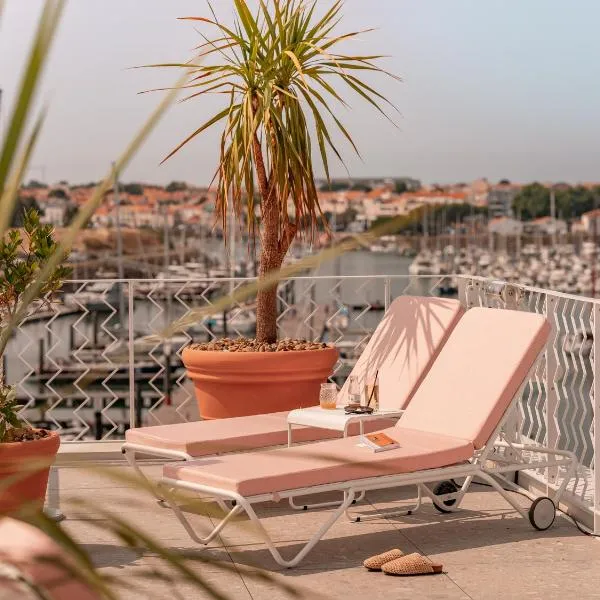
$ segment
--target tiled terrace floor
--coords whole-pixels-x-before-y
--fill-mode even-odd
[[[69,519],[64,524],[84,546],[100,569],[130,583],[135,582],[135,588],[123,592],[122,599],[166,598],[201,599],[208,596],[185,583],[169,584],[139,578],[144,569],[156,565],[159,559],[152,555],[121,548],[97,517],[75,517],[68,501],[76,497],[91,500],[139,525],[169,548],[191,550],[224,562],[232,568],[226,573],[215,565],[197,565],[208,581],[228,598],[238,600],[273,600],[292,597],[278,586],[279,582],[299,588],[309,597],[322,596],[336,599],[395,600],[536,599],[551,600],[600,598],[600,541],[583,535],[565,518],[559,518],[552,529],[544,533],[536,532],[494,493],[483,487],[475,486],[464,502],[462,511],[453,515],[440,515],[429,504],[415,516],[385,519],[352,524],[340,519],[298,568],[289,570],[279,568],[246,521],[233,525],[207,549],[200,549],[192,542],[169,509],[162,508],[146,494],[128,487],[126,483],[110,482],[94,473],[78,469],[61,469],[61,489],[64,509]],[[394,547],[423,553],[444,565],[445,575],[417,578],[396,578],[366,571],[360,564],[365,557]],[[289,554],[319,526],[325,516],[323,511],[297,513],[284,505],[271,504],[260,508],[266,527],[283,545]],[[364,512],[389,507],[393,493],[370,493],[369,502],[356,509]],[[257,567],[274,574],[274,581],[262,581],[253,576]],[[208,516],[192,515],[193,524],[201,528],[209,524]],[[158,474],[159,468],[151,465],[148,471]]]

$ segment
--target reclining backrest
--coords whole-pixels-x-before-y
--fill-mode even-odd
[[[477,449],[483,447],[488,441],[547,341],[551,326],[541,314],[486,308],[474,308],[467,311],[455,328],[410,403],[398,426],[451,436],[471,441]]]
[[[396,410],[405,408],[451,332],[464,313],[464,309],[457,300],[426,297],[402,296],[393,301],[350,374],[357,376],[362,387],[373,382],[378,372],[380,405],[382,410]],[[342,407],[348,403],[348,379],[338,396],[337,404]]]

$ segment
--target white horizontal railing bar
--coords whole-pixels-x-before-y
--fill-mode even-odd
[[[218,283],[241,282],[248,282],[257,281],[258,277],[198,277],[192,276],[188,278],[176,277],[154,278],[100,279],[72,279],[64,281],[65,284],[75,284],[100,283],[115,284],[120,283],[124,284],[131,283],[150,283],[157,284],[165,282],[176,283],[187,283],[191,281],[204,281]],[[295,281],[360,280],[371,279],[383,281],[389,279],[405,280],[406,279],[422,279],[424,280],[466,277],[465,275],[451,274],[414,275],[408,274],[388,275],[371,274],[367,275],[326,275],[304,276],[285,276],[279,282]]]

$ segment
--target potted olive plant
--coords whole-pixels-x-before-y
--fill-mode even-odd
[[[350,135],[338,117],[339,105],[346,106],[339,85],[382,112],[378,102],[385,98],[360,78],[363,73],[386,73],[375,63],[381,56],[351,56],[337,51],[363,32],[335,33],[344,2],[337,0],[323,10],[323,2],[294,0],[260,0],[254,15],[245,0],[234,0],[235,20],[231,28],[219,21],[211,7],[212,17],[185,17],[217,30],[212,37],[203,36],[198,56],[188,63],[164,65],[183,68],[189,72],[189,99],[203,100],[208,94],[219,93],[226,105],[168,154],[167,159],[210,126],[222,123],[220,158],[215,177],[217,186],[217,215],[226,229],[228,211],[247,215],[249,235],[258,239],[260,248],[259,280],[280,269],[290,246],[297,235],[312,235],[322,217],[314,175],[313,149],[329,178],[328,152],[341,159],[334,136],[345,139],[356,150]],[[255,340],[229,340],[186,347],[182,358],[195,385],[202,418],[214,418],[271,412],[316,404],[319,383],[327,379],[337,359],[336,348],[295,340],[277,341],[277,285],[265,285],[257,292]]]
[[[45,496],[49,469],[59,448],[60,440],[57,433],[31,427],[19,418],[15,389],[6,383],[0,369],[0,483],[0,515],[14,511],[26,504],[38,504],[41,508]],[[0,242],[0,365],[10,337],[9,323],[19,313],[29,288],[37,279],[41,266],[56,249],[52,226],[40,224],[39,214],[34,208],[25,212],[23,231],[15,229],[8,231]],[[46,279],[36,298],[45,300],[61,287],[63,280],[68,273],[68,268],[59,265]],[[20,323],[12,323],[13,327]]]

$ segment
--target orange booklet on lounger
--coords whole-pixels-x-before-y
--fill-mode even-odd
[[[400,447],[400,444],[395,440],[383,432],[377,432],[361,436],[361,443],[375,452],[381,452],[395,449]]]

